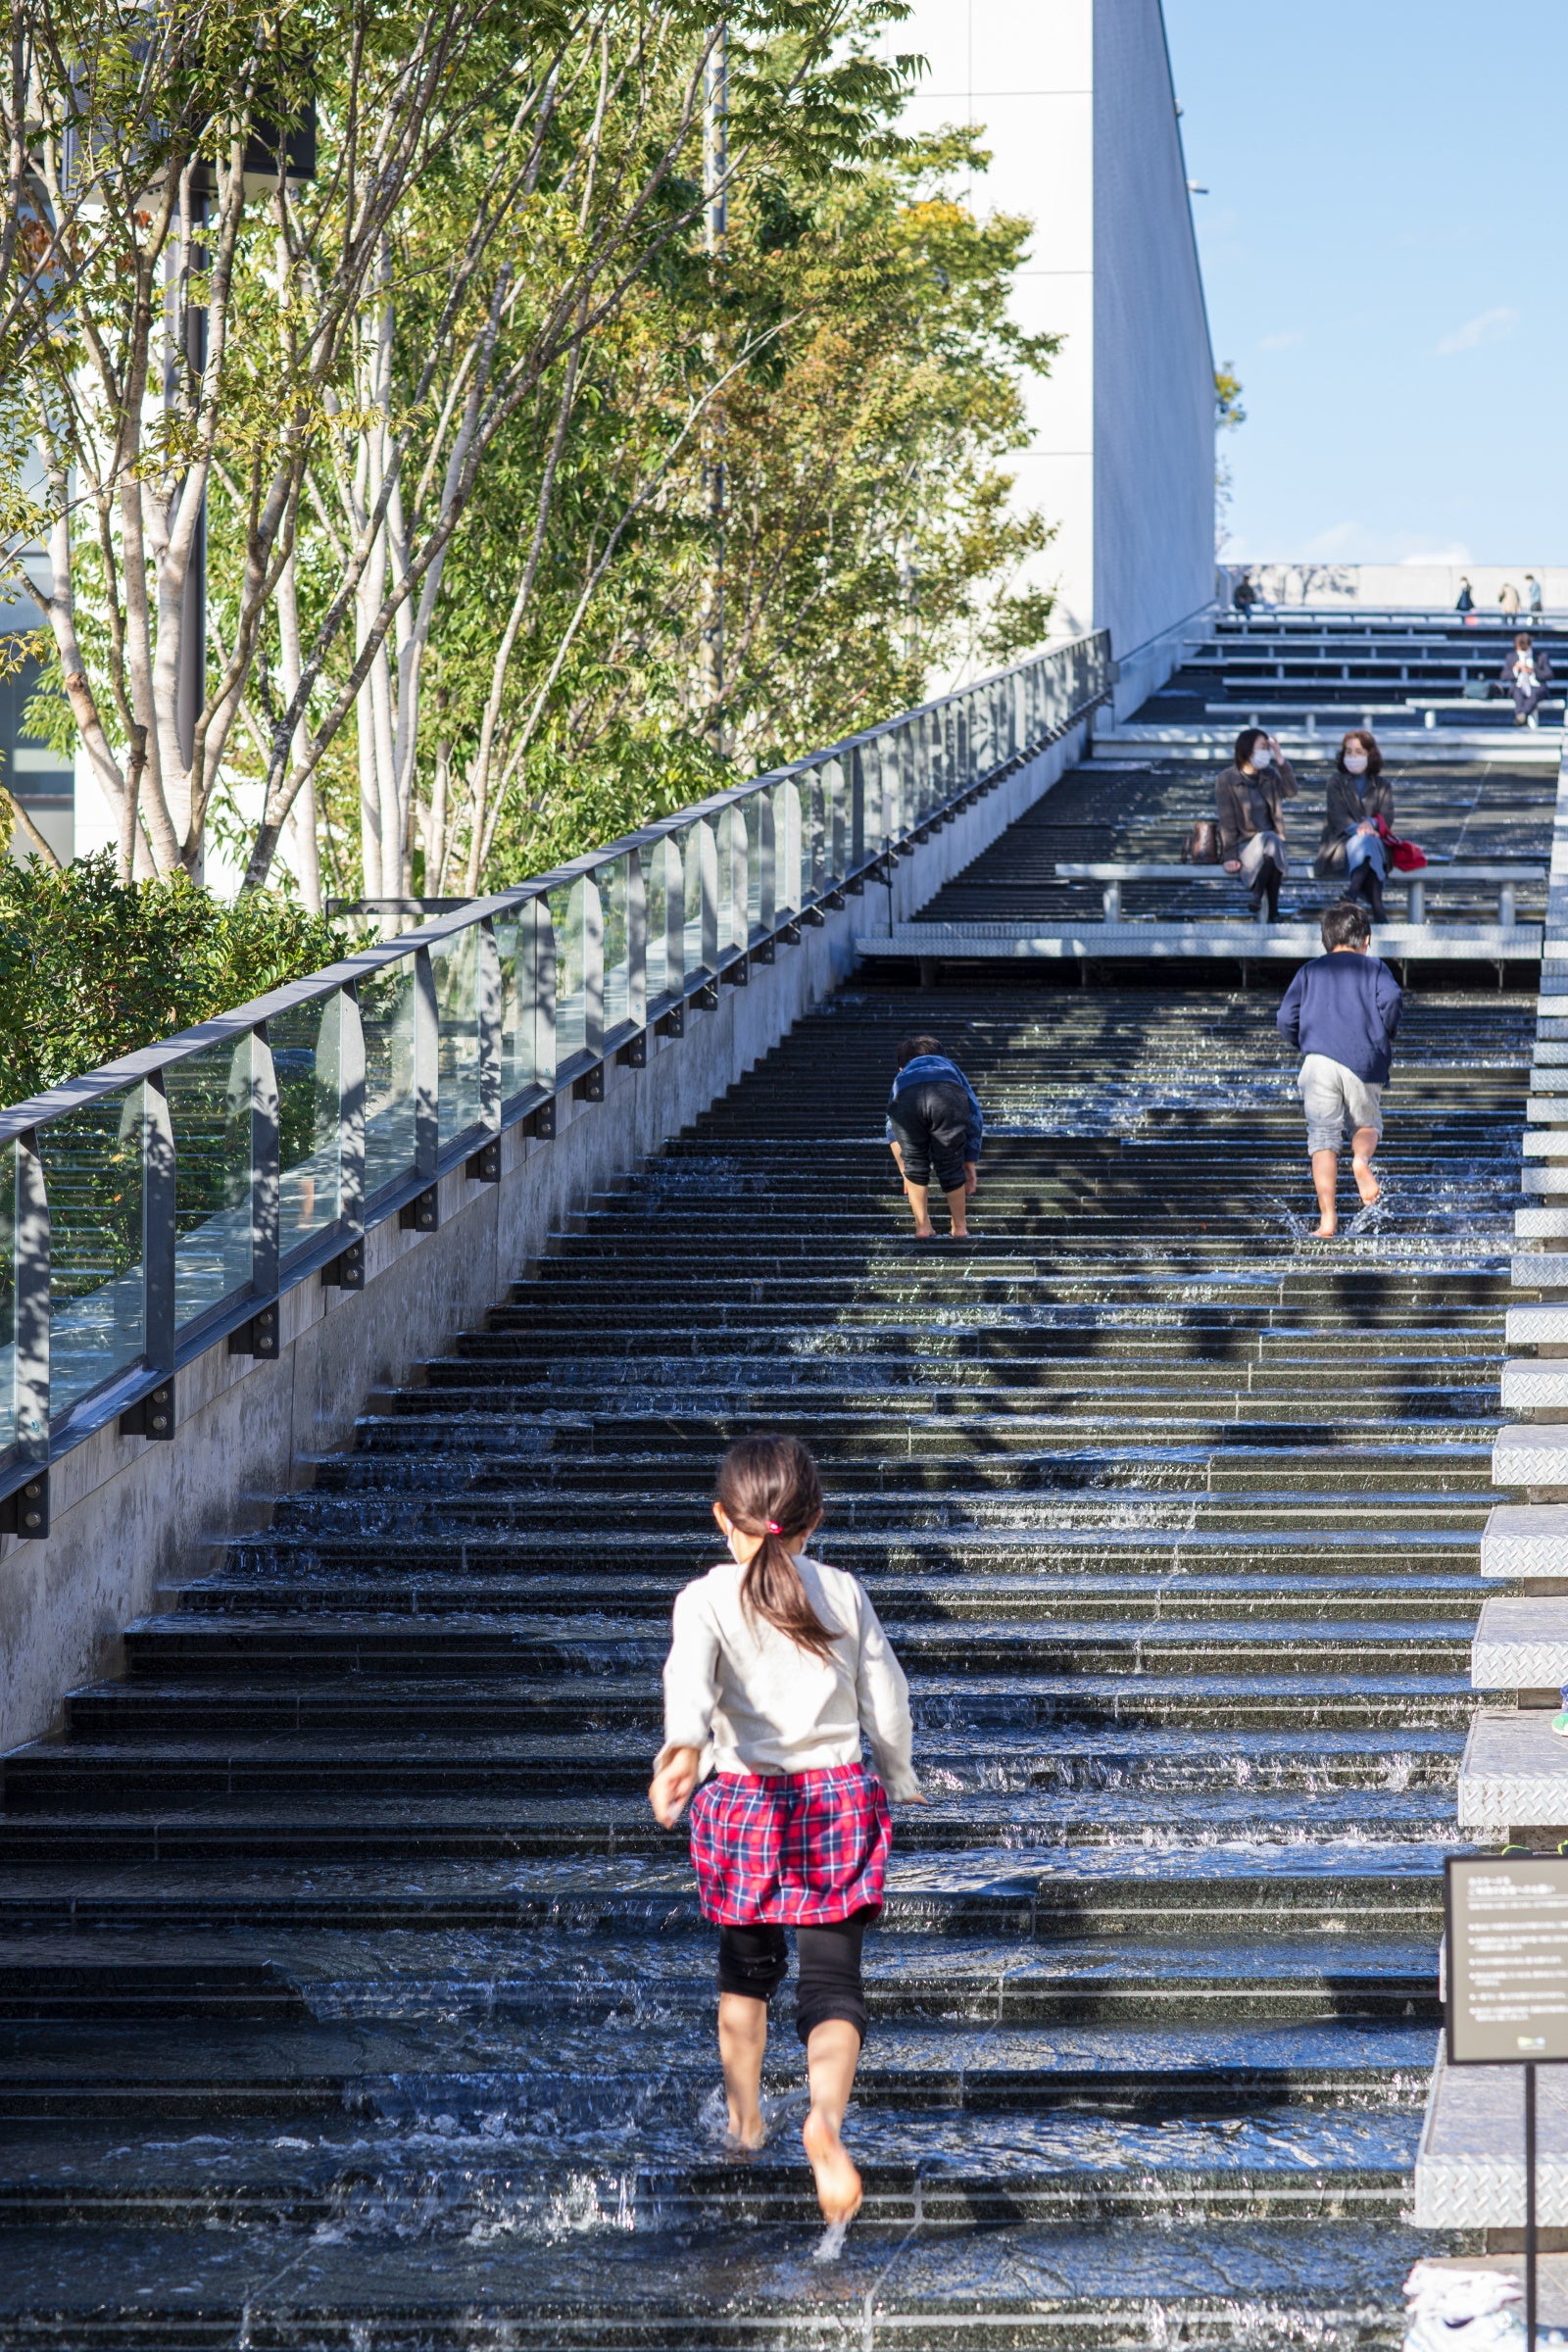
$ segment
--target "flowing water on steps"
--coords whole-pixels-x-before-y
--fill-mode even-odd
[[[1400,2224],[1436,2029],[1438,1891],[1461,1743],[1533,1004],[1498,993],[1415,995],[1389,1102],[1388,1210],[1333,1248],[1310,1240],[1304,1149],[1269,995],[1151,990],[852,990],[810,1019],[688,1135],[585,1208],[533,1278],[363,1422],[358,1444],[127,1641],[125,1677],[75,1696],[64,1735],[8,1760],[0,1839],[4,2239],[0,2330],[8,2345],[974,2345],[1388,2341],[1403,2269],[1431,2241]],[[868,2201],[837,2260],[823,2252],[799,2139],[801,2068],[786,1991],[769,2059],[774,2139],[753,2163],[726,2155],[711,2038],[711,1936],[697,1920],[682,1838],[658,1832],[644,1802],[670,1596],[714,1557],[706,1497],[721,1445],[757,1426],[801,1430],[819,1453],[831,1508],[820,1550],[865,1578],[910,1670],[930,1812],[902,1814],[886,1924],[868,1945],[873,2026],[851,2126]],[[879,1135],[894,1042],[910,1025],[935,1029],[993,1110],[972,1245],[914,1245]]]

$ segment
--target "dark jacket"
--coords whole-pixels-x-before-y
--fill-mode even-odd
[[[968,1082],[956,1065],[943,1055],[919,1054],[905,1063],[895,1076],[889,1098],[889,1110],[906,1089],[927,1084],[956,1085],[965,1095],[969,1106],[964,1152],[966,1161],[978,1162],[981,1152],[984,1123],[980,1103]],[[890,1143],[898,1138],[890,1117],[886,1122],[886,1138]]]
[[[1381,815],[1392,831],[1396,819],[1393,787],[1386,774],[1361,779],[1367,787],[1363,796],[1356,792],[1357,779],[1335,768],[1328,779],[1326,816],[1314,861],[1314,872],[1320,877],[1345,874],[1348,864],[1347,842],[1358,823]]]
[[[1299,968],[1287,989],[1276,1019],[1280,1032],[1304,1054],[1318,1054],[1335,1060],[1370,1085],[1386,1083],[1392,1066],[1392,1050],[1402,1006],[1402,994],[1387,965],[1370,954],[1342,951],[1327,953]]]
[[[1221,772],[1216,783],[1216,813],[1220,831],[1222,856],[1229,858],[1254,831],[1250,812],[1250,785],[1255,784],[1262,794],[1270,815],[1271,828],[1284,838],[1285,830],[1280,805],[1297,795],[1298,785],[1290,763],[1282,760],[1265,774],[1248,778],[1234,764]]]
[[[1531,648],[1537,685],[1544,686],[1551,681],[1551,669],[1549,656],[1544,646],[1538,645]],[[1517,649],[1510,647],[1498,672],[1498,680],[1505,690],[1511,693],[1515,686],[1514,664],[1517,658]]]

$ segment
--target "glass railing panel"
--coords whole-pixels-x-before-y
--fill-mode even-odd
[[[646,913],[646,1000],[649,1006],[680,989],[683,975],[678,968],[672,969],[669,949],[672,856],[669,844],[662,839],[640,852]],[[683,885],[679,875],[678,863],[674,863],[675,880],[673,893],[678,908]],[[609,1015],[607,972],[607,1022]]]
[[[365,1195],[368,1202],[386,1186],[414,1175],[416,1163],[416,968],[412,954],[368,977],[360,985],[360,1004],[365,1045]]]
[[[437,1008],[438,1038],[438,1136],[443,1147],[474,1127],[483,1115],[482,1064],[479,1020],[480,932],[476,923],[447,940],[430,946],[430,959]]]
[[[793,780],[784,780],[771,787],[775,870],[775,919],[798,911],[803,904],[802,875],[802,855],[803,835],[799,785]]]
[[[698,820],[677,834],[684,871],[684,958],[686,975],[710,974],[716,967],[717,940],[717,855],[712,827],[705,820]]]
[[[255,1040],[248,1034],[208,1048],[167,1067],[165,1080],[175,1148],[175,1326],[182,1329],[227,1299],[247,1293],[253,1283],[251,1111]]]
[[[556,969],[556,1030],[557,1069],[564,1067],[570,1057],[585,1051],[586,1033],[585,917],[584,895],[579,883],[548,892],[547,900],[555,940]]]
[[[269,1034],[275,1067],[279,1109],[279,1251],[282,1258],[337,1224],[342,1214],[341,1086],[343,1010],[340,995],[298,1006],[269,1021]]]
[[[498,915],[494,924],[501,992],[501,1026],[499,1048],[501,1102],[512,1101],[540,1079],[535,969],[532,943],[537,915],[531,904],[518,910]]]
[[[629,901],[626,858],[621,857],[597,869],[595,876],[601,899],[603,929],[604,1023],[607,1036],[631,1019]]]
[[[51,1213],[50,1329],[51,1413],[56,1419],[104,1381],[137,1363],[145,1353],[145,1311],[142,1135],[145,1116],[144,1091],[139,1082],[60,1117],[37,1131]]]
[[[768,838],[771,834],[771,804],[762,793],[755,793],[744,806],[749,841],[746,904],[746,936],[748,941],[763,929],[763,866],[768,855]]]
[[[0,1147],[0,1451],[8,1451],[18,1441],[17,1350],[18,1146],[13,1142]],[[35,1442],[41,1433],[35,1431],[28,1433]]]
[[[717,939],[721,959],[736,949],[744,950],[748,940],[747,903],[749,853],[748,831],[743,808],[732,806],[720,812],[716,827],[717,866]]]

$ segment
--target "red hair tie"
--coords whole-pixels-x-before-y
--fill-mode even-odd
[[[783,1532],[780,1524],[769,1520],[766,1524],[768,1534],[772,1536],[780,1536]]]

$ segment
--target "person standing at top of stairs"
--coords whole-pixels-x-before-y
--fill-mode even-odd
[[[1373,733],[1356,728],[1346,733],[1328,784],[1326,815],[1313,869],[1321,879],[1348,875],[1347,898],[1365,898],[1374,921],[1384,920],[1383,885],[1387,872],[1387,849],[1377,821],[1380,817],[1392,832],[1395,819],[1394,790],[1383,772],[1383,755]]]
[[[1308,1151],[1320,1217],[1317,1238],[1333,1238],[1337,1230],[1338,1158],[1348,1120],[1351,1130],[1352,1173],[1362,1203],[1370,1208],[1382,1196],[1370,1163],[1382,1134],[1381,1092],[1391,1073],[1393,1046],[1402,1006],[1402,993],[1387,965],[1370,954],[1371,922],[1363,906],[1346,900],[1326,909],[1320,925],[1325,954],[1297,970],[1276,1014],[1279,1030],[1304,1056],[1298,1082],[1306,1118]]]
[[[1298,794],[1297,778],[1276,738],[1259,728],[1247,727],[1236,738],[1234,764],[1221,772],[1216,784],[1216,809],[1225,870],[1245,875],[1254,915],[1266,909],[1268,921],[1277,919],[1280,886],[1289,868],[1281,805]]]
[[[664,1675],[665,1738],[648,1795],[661,1826],[671,1829],[691,1801],[691,1849],[704,1918],[718,1925],[718,2035],[732,2143],[754,2151],[766,2140],[760,2090],[770,1999],[788,1970],[784,1926],[796,1928],[799,1951],[797,2032],[807,2050],[810,2107],[802,2132],[825,2222],[846,2226],[860,2205],[861,2180],[840,2135],[868,2021],[861,1973],[862,1935],[880,1914],[892,1833],[888,1799],[924,1802],[911,1760],[912,1729],[906,1681],[867,1594],[855,1576],[809,1558],[805,1547],[825,1514],[817,1469],[809,1450],[798,1438],[757,1436],[732,1444],[721,1461],[712,1512],[732,1555],[679,1593]],[[862,1728],[881,1777],[867,1774],[861,1755]]]
[[[899,1066],[889,1098],[885,1133],[913,1213],[917,1240],[934,1239],[929,1210],[929,1183],[933,1166],[949,1206],[952,1239],[967,1239],[966,1203],[977,1188],[984,1120],[979,1101],[960,1069],[943,1054],[938,1040],[926,1034],[904,1038],[898,1050]]]

